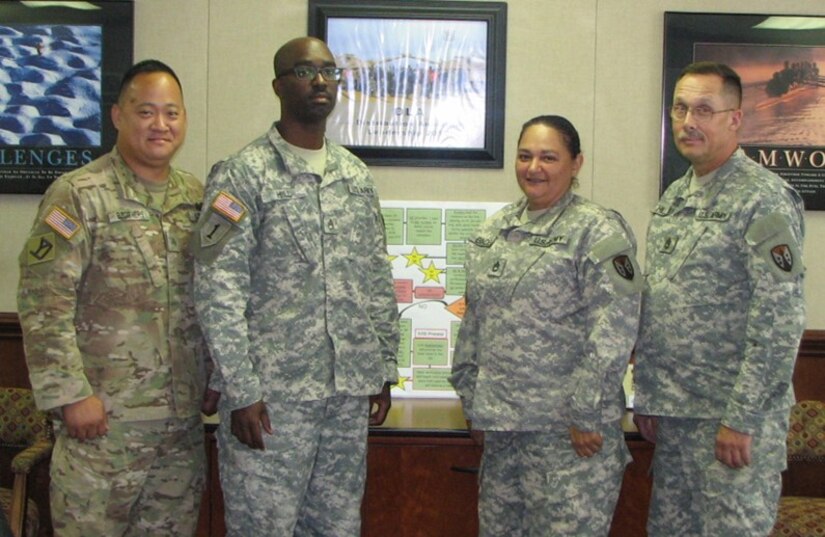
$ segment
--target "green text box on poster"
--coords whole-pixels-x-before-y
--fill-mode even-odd
[[[462,267],[448,267],[446,270],[447,274],[446,281],[446,293],[449,295],[463,295],[465,291],[466,279],[466,270]]]
[[[460,321],[452,321],[450,324],[450,332],[451,348],[455,348],[458,335],[460,329],[461,323]]]
[[[412,324],[412,319],[399,319],[400,338],[399,349],[397,357],[398,363],[398,367],[411,367],[411,362],[410,358],[411,348]]]
[[[464,240],[470,237],[471,235],[486,218],[486,211],[482,209],[448,209],[445,211],[446,233],[446,240],[451,241],[457,241]]]
[[[465,260],[466,248],[466,242],[451,242],[446,244],[446,265],[459,265],[463,266]]]
[[[404,245],[403,226],[403,216],[404,212],[403,208],[382,208],[382,213],[385,225],[388,245]]]
[[[448,380],[448,378],[451,372],[449,368],[415,368],[413,371],[413,383],[416,390],[452,391],[453,389]]]
[[[442,365],[446,366],[448,363],[448,343],[447,339],[438,339],[416,338],[413,343],[414,365]]]
[[[406,243],[414,245],[440,245],[442,242],[442,234],[441,209],[415,209],[411,208],[407,210],[407,224]]]

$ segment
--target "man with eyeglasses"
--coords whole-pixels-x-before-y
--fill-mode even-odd
[[[344,148],[325,138],[326,119],[335,106],[341,72],[324,41],[307,37],[289,41],[275,53],[273,89],[280,100],[280,117],[267,133],[214,167],[207,181],[204,211],[195,231],[196,304],[211,353],[222,378],[220,403],[219,460],[229,536],[341,535],[360,535],[360,506],[364,488],[368,424],[382,424],[390,405],[390,385],[398,381],[396,357],[399,340],[396,305],[376,187],[366,166]]]
[[[786,460],[785,446],[789,411],[794,399],[791,379],[798,347],[805,324],[803,292],[803,205],[800,196],[780,178],[748,158],[738,144],[738,131],[743,121],[741,78],[726,65],[700,61],[685,68],[677,80],[670,111],[674,141],[679,152],[692,164],[686,174],[667,189],[653,212],[647,235],[646,274],[640,331],[636,349],[635,386],[636,423],[644,437],[656,443],[653,467],[654,484],[647,530],[651,536],[766,536],[773,528]]]

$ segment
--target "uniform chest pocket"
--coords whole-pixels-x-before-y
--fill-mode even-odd
[[[737,274],[743,274],[745,269],[743,259],[738,255],[742,250],[742,240],[739,234],[731,230],[722,223],[709,223],[694,233],[686,235],[682,240],[683,244],[681,248],[677,246],[672,263],[668,271],[668,278],[684,280],[695,279],[705,281],[711,277],[716,281],[731,281],[737,279]]]
[[[258,250],[266,256],[268,262],[273,263],[276,267],[285,269],[296,264],[306,264],[311,259],[319,241],[318,232],[319,226],[317,210],[307,205],[305,197],[293,197],[295,198],[264,201],[260,225],[257,231]]]
[[[122,221],[100,227],[104,231],[96,236],[99,262],[99,268],[107,273],[110,280],[120,282],[125,285],[140,284],[149,279],[156,288],[164,283],[164,264],[161,255],[166,248],[164,236],[160,228],[149,221],[135,220],[133,221]]]
[[[545,247],[522,245],[504,255],[497,254],[494,248],[486,258],[486,294],[491,301],[505,299],[513,303],[514,307],[529,315],[534,315],[540,312],[553,318],[562,318],[578,307],[577,263],[564,244],[557,244]]]

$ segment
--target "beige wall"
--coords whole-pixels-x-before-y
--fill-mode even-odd
[[[644,0],[509,0],[508,24],[505,141],[505,167],[501,170],[372,167],[383,199],[477,201],[509,201],[518,195],[511,167],[516,136],[523,121],[541,113],[557,113],[569,117],[581,132],[586,163],[581,175],[581,193],[624,214],[641,240],[658,193],[663,11],[776,13],[825,15],[825,3],[820,0]],[[135,58],[157,57],[173,65],[183,82],[190,123],[188,139],[176,163],[204,178],[212,164],[263,132],[277,116],[277,103],[270,87],[272,54],[283,41],[306,33],[307,0],[136,0]],[[0,253],[0,311],[15,311],[16,259],[37,206],[38,196],[0,194],[0,227],[3,231]],[[807,266],[808,328],[825,329],[825,259],[812,254],[825,235],[825,212],[807,212]]]

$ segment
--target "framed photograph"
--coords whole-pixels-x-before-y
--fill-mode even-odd
[[[42,194],[59,175],[82,166],[109,151],[115,142],[116,134],[110,119],[110,108],[116,99],[121,76],[132,63],[133,31],[133,5],[130,0],[97,2],[54,2],[0,1],[0,193]]]
[[[740,144],[749,157],[778,174],[797,189],[803,197],[807,210],[825,210],[825,16],[804,16],[665,12],[663,84],[661,191],[684,174],[690,164],[678,154],[672,140],[669,111],[677,77],[683,68],[693,61],[716,61],[727,64],[739,74],[743,87],[743,124],[739,133]]]
[[[503,166],[503,148],[507,5],[503,2],[439,1],[411,1],[309,0],[309,33],[326,41],[344,73],[340,82],[337,105],[327,124],[327,137],[345,146],[369,164],[383,165],[499,168]]]

